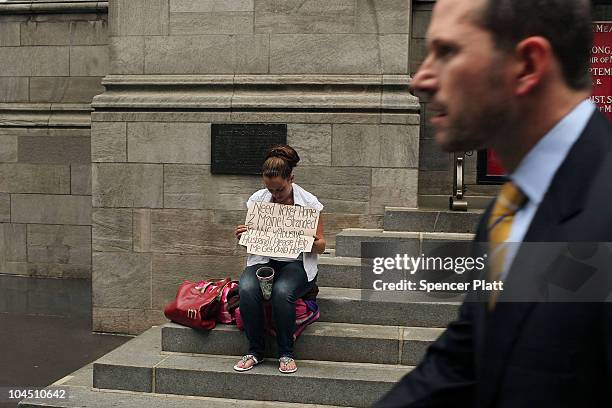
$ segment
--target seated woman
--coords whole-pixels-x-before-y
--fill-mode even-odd
[[[293,334],[296,328],[295,301],[311,290],[316,280],[318,254],[323,253],[326,245],[323,233],[323,223],[320,216],[311,253],[302,253],[297,259],[281,258],[271,258],[255,255],[248,255],[247,266],[242,275],[239,282],[240,310],[250,347],[247,353],[233,368],[238,371],[247,371],[263,361],[265,345],[263,297],[255,271],[264,266],[271,266],[275,272],[271,298],[273,320],[276,328],[279,357],[279,371],[283,373],[291,373],[297,370],[293,348],[294,344]],[[324,208],[315,196],[294,183],[293,169],[300,160],[296,151],[288,145],[276,145],[269,150],[266,156],[262,171],[265,188],[254,193],[247,201],[247,207],[256,202],[270,202],[288,205],[296,205],[314,208],[320,211]],[[238,225],[235,231],[237,237],[247,230],[247,225]]]

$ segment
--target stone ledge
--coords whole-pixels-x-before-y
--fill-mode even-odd
[[[66,390],[70,397],[62,402],[62,407],[69,408],[95,407],[100,408],[114,408],[118,407],[129,408],[155,407],[174,408],[234,408],[238,406],[245,408],[340,408],[337,406],[327,405],[323,407],[319,405],[270,401],[240,400],[209,397],[185,396],[155,393],[142,393],[127,391],[116,391],[93,389],[92,384],[92,365],[84,367],[89,369],[88,375],[76,372],[66,377],[66,382],[55,384],[46,388],[47,391]],[[19,406],[23,408],[49,408],[49,399],[23,399]]]
[[[91,106],[88,104],[59,104],[55,103],[27,104],[18,104],[2,103],[0,106],[0,127],[63,127],[67,126],[74,127],[91,127]]]
[[[97,110],[112,109],[206,109],[225,110],[280,109],[289,111],[298,110],[307,110],[383,111],[405,113],[418,113],[420,109],[419,101],[407,91],[411,78],[406,75],[352,75],[348,76],[332,75],[157,75],[153,76],[131,75],[109,75],[101,83],[108,89],[105,93],[94,97],[92,106]]]
[[[407,75],[297,75],[290,74],[286,75],[252,75],[240,74],[234,75],[221,74],[217,75],[108,75],[102,80],[103,85],[186,85],[239,85],[243,84],[248,85],[343,85],[403,85],[407,87],[411,81],[411,77]]]
[[[108,1],[98,1],[76,0],[71,1],[53,2],[38,2],[26,1],[6,3],[0,4],[0,14],[37,14],[76,13],[99,13],[108,11]]]
[[[90,104],[85,104],[69,103],[65,104],[59,103],[0,103],[0,110],[23,111],[91,111],[91,108]]]

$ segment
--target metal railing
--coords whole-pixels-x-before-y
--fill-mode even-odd
[[[465,181],[465,160],[466,152],[461,153],[453,153],[454,172],[453,183],[453,189],[452,194],[449,198],[449,209],[453,211],[468,211],[468,203],[466,200],[464,195],[466,190]]]

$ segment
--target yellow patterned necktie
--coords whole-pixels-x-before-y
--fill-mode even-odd
[[[489,268],[488,275],[489,281],[494,281],[499,280],[504,267],[508,248],[506,242],[510,234],[515,214],[525,205],[527,198],[515,184],[509,181],[504,184],[496,201],[488,221],[489,245]],[[492,291],[490,296],[488,306],[491,311],[494,307],[500,291]]]

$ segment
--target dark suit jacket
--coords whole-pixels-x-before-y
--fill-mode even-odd
[[[511,268],[498,304],[492,313],[487,310],[486,303],[467,298],[460,308],[458,317],[428,350],[422,362],[374,406],[378,408],[399,407],[429,407],[444,408],[480,407],[528,408],[597,407],[612,406],[612,305],[604,302],[578,303],[524,302],[518,303],[502,302],[507,286],[517,282],[537,281],[540,268],[538,257],[522,258],[530,267],[516,267],[517,263],[523,265],[520,251]],[[524,242],[612,242],[612,127],[600,113],[596,112],[557,172],[527,231]],[[480,223],[475,241],[488,241],[486,226],[487,212]]]

